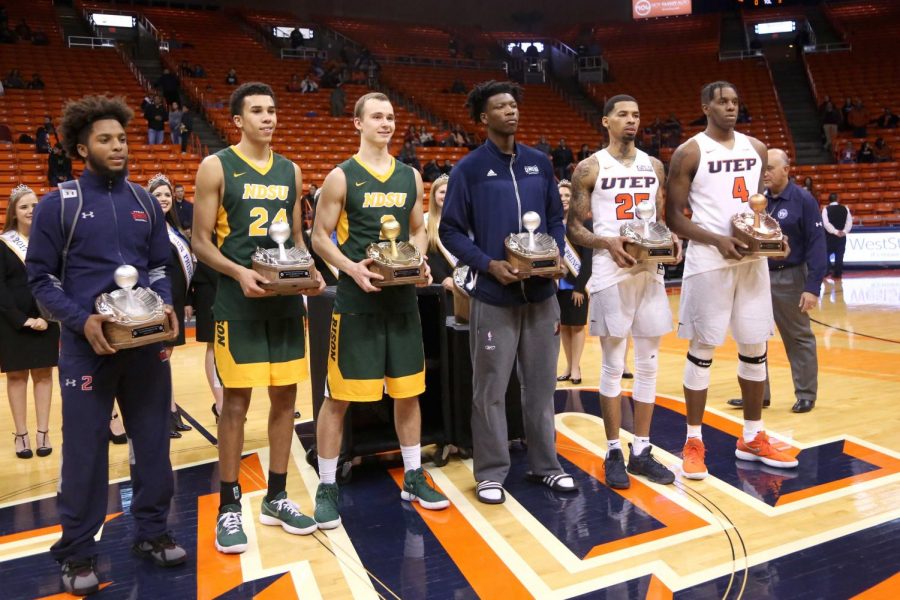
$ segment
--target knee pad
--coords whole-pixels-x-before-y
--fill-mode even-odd
[[[708,388],[711,375],[710,371],[715,347],[711,345],[698,342],[691,340],[689,347],[684,371],[683,384],[687,389],[696,390],[704,390]]]
[[[657,375],[658,371],[658,354],[659,338],[648,338],[634,337],[634,358],[635,376],[632,396],[634,401],[653,404],[655,400]]]
[[[766,370],[767,352],[765,343],[757,344],[738,344],[738,356],[739,360],[737,372],[738,377],[750,381],[758,382],[766,380]]]
[[[601,395],[612,398],[617,397],[621,392],[621,380],[625,365],[625,357],[626,341],[622,338],[601,338],[602,356],[600,391]]]

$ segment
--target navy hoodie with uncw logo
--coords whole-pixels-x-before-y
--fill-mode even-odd
[[[442,243],[462,264],[470,266],[470,293],[474,298],[492,305],[509,306],[543,301],[556,293],[556,281],[543,277],[533,277],[504,286],[488,272],[489,261],[506,259],[504,241],[509,234],[524,231],[520,217],[530,210],[540,215],[541,222],[537,232],[551,234],[562,252],[565,230],[562,205],[552,166],[547,157],[542,152],[516,142],[512,156],[504,153],[489,139],[481,146],[464,157],[452,170],[442,211],[439,233]]]
[[[139,279],[135,287],[148,287],[160,295],[167,305],[172,302],[169,280],[165,276],[165,268],[170,259],[171,252],[163,214],[158,202],[141,187],[128,183],[124,176],[112,178],[96,174],[86,169],[79,179],[83,201],[68,254],[65,275],[61,274],[62,252],[67,235],[60,220],[60,191],[52,191],[41,199],[34,212],[26,263],[30,289],[35,298],[63,323],[61,339],[63,350],[69,352],[93,352],[83,333],[84,324],[93,312],[95,300],[101,293],[115,291],[114,272],[119,265],[128,264],[137,268]],[[66,197],[66,208],[77,203],[76,197]],[[133,185],[144,203],[137,200],[129,185]]]

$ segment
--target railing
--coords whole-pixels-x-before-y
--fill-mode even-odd
[[[737,60],[742,60],[752,58],[759,58],[764,56],[762,50],[754,49],[751,50],[720,51],[718,55],[720,61]]]
[[[608,71],[609,67],[607,60],[602,56],[585,56],[583,57],[579,57],[577,61],[577,67],[579,71]]]
[[[405,65],[416,66],[447,67],[473,69],[498,69],[505,70],[507,64],[503,61],[497,60],[482,60],[458,58],[433,58],[376,54],[373,56],[381,65],[388,64]]]
[[[116,48],[117,52],[145,92],[150,92],[152,87],[152,86],[148,79],[144,76],[131,58],[122,47],[117,46]]]
[[[67,40],[68,47],[112,48],[114,49],[117,47],[116,40],[109,38],[86,36],[69,36]]]
[[[301,47],[299,48],[280,48],[280,57],[283,59],[311,59],[317,57],[317,56],[323,59],[327,59],[328,55],[327,51],[314,48]]]
[[[803,48],[804,53],[822,53],[845,52],[852,50],[852,45],[848,42],[832,42],[834,43],[820,44],[815,44],[805,45]]]

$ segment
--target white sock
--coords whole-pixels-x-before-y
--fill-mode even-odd
[[[649,440],[649,436],[647,437],[634,436],[633,441],[632,448],[632,452],[638,455],[642,453],[650,444]]]
[[[421,444],[417,444],[412,446],[400,446],[405,472],[417,469],[421,467]]]
[[[478,495],[486,499],[491,500],[499,500],[501,497],[502,489],[488,489],[479,492]]]
[[[621,442],[618,438],[613,440],[608,440],[608,449],[606,454],[607,458],[613,450],[621,450]]]
[[[753,442],[758,432],[763,431],[764,427],[762,420],[755,421],[745,420],[743,430],[743,438],[746,444]]]
[[[696,438],[702,440],[702,425],[693,426],[688,424],[687,427],[687,439]]]
[[[328,459],[318,456],[317,458],[319,469],[320,482],[323,484],[332,484],[336,483],[336,476],[338,461],[338,457]]]

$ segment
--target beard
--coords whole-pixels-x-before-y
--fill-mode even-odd
[[[89,169],[96,174],[111,179],[123,178],[127,173],[127,155],[121,169],[112,169],[103,161],[93,154],[89,152],[88,156],[85,158],[85,162]]]

